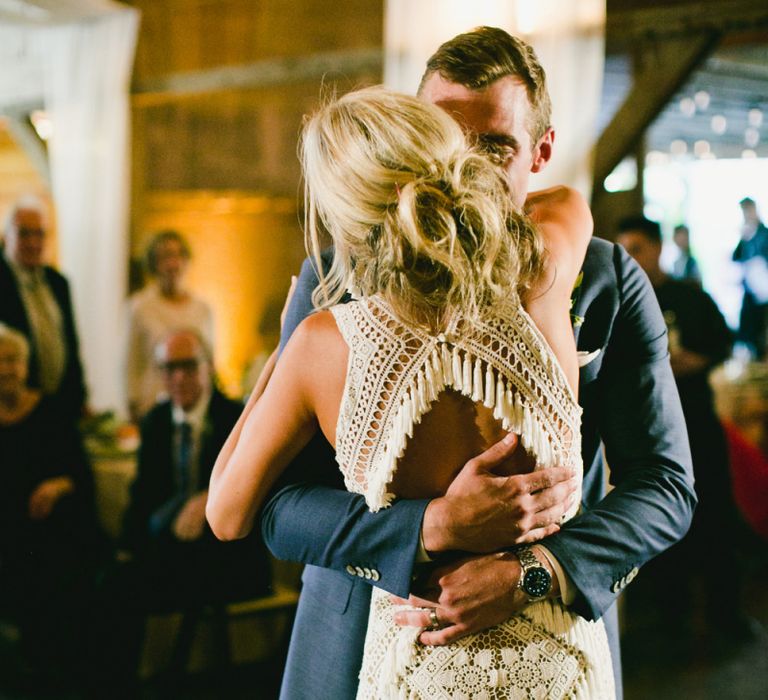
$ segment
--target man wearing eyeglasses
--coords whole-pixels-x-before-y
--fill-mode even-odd
[[[242,405],[223,396],[215,386],[210,352],[196,330],[175,331],[156,347],[155,358],[163,376],[168,399],[155,405],[143,420],[136,478],[131,488],[130,502],[124,521],[122,563],[110,574],[102,592],[94,636],[99,648],[91,666],[100,677],[102,693],[121,692],[135,680],[143,634],[143,619],[146,614],[194,609],[208,603],[222,603],[254,597],[268,592],[270,579],[268,558],[258,531],[243,541],[223,543],[216,539],[204,519],[208,484],[215,459],[242,411]]]

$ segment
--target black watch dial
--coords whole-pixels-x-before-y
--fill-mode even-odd
[[[544,596],[550,591],[551,585],[551,576],[548,570],[543,567],[534,567],[526,572],[523,579],[521,587],[524,592],[532,598],[539,598]]]

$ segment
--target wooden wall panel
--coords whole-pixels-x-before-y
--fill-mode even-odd
[[[138,80],[165,75],[171,72],[188,71],[225,65],[239,65],[264,59],[343,49],[382,45],[383,1],[379,0],[232,0],[134,0],[128,3],[142,11],[142,26],[137,47],[134,78]]]
[[[133,83],[143,92],[133,100],[133,175],[131,248],[134,270],[150,233],[161,228],[176,228],[190,239],[195,255],[190,269],[189,284],[212,304],[216,320],[216,365],[227,391],[237,395],[242,376],[254,356],[270,350],[277,338],[277,318],[291,275],[297,273],[304,254],[299,218],[300,169],[296,153],[302,117],[317,105],[323,86],[337,85],[340,92],[381,81],[380,70],[355,66],[320,78],[255,88],[166,95],[161,99],[148,99],[144,86],[160,84],[170,76],[295,57],[302,61],[318,54],[364,49],[375,52],[382,46],[383,0],[292,0],[136,0],[131,3],[142,11]]]

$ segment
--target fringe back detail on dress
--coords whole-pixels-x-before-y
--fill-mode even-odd
[[[504,429],[518,434],[525,450],[536,459],[537,469],[566,465],[581,473],[580,434],[581,410],[554,354],[518,299],[512,299],[482,319],[453,318],[443,333],[435,336],[400,322],[382,298],[372,297],[331,308],[339,329],[349,347],[348,369],[336,433],[336,456],[349,491],[363,494],[372,512],[388,506],[395,496],[388,488],[416,426],[442,392],[450,388],[491,410]],[[421,628],[395,626],[389,594],[374,587],[358,694],[360,700],[490,700],[494,698],[558,698],[611,699],[615,692],[609,648],[602,621],[589,622],[569,612],[558,600],[536,603],[497,626],[442,647],[426,647],[416,642]],[[577,513],[579,498],[564,519]]]
[[[339,329],[350,348],[346,386],[339,413],[336,435],[336,456],[349,490],[364,495],[372,512],[389,505],[394,495],[387,490],[414,428],[442,392],[448,387],[491,409],[505,430],[519,434],[524,448],[537,459],[537,468],[580,464],[580,409],[557,361],[542,336],[520,304],[508,303],[485,321],[452,320],[445,332],[435,337],[400,323],[382,300],[374,297],[331,308]]]

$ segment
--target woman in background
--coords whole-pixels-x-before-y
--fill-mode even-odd
[[[167,230],[156,233],[149,242],[146,253],[146,267],[153,280],[143,289],[133,295],[129,301],[127,365],[127,391],[130,415],[134,422],[138,422],[155,404],[164,392],[163,379],[157,368],[153,355],[154,349],[171,331],[181,329],[195,329],[207,342],[209,347],[213,347],[213,319],[209,305],[184,287],[184,279],[191,255],[190,249],[185,239],[177,231]]]
[[[39,672],[52,671],[71,675],[83,657],[78,630],[83,628],[88,595],[103,542],[96,522],[91,471],[79,435],[71,420],[66,420],[55,402],[27,386],[29,346],[24,334],[0,323],[0,615],[18,625],[25,661]]]

